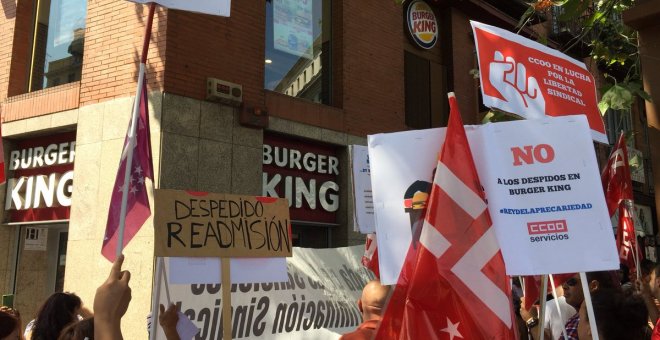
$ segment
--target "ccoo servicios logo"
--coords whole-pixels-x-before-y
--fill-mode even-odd
[[[408,7],[407,16],[407,24],[410,35],[417,45],[425,49],[431,49],[436,43],[438,39],[438,25],[435,14],[430,6],[426,2],[419,0],[412,1]]]
[[[527,223],[528,234],[530,235],[530,242],[534,243],[535,242],[560,241],[569,239],[568,229],[566,220],[554,220],[550,221],[530,222]]]

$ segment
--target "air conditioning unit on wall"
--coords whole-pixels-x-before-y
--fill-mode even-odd
[[[213,78],[207,78],[207,93],[206,100],[223,103],[234,106],[240,106],[243,101],[243,93],[241,85]]]

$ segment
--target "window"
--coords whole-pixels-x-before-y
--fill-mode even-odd
[[[608,138],[610,145],[616,144],[622,130],[623,131],[628,131],[632,129],[632,120],[631,115],[633,114],[629,111],[608,109],[604,116],[607,133]]]
[[[37,4],[32,46],[31,61],[29,80],[29,91],[34,91],[80,80],[81,76],[84,41],[86,12],[87,0],[39,0]]]
[[[266,35],[264,87],[269,90],[330,105],[330,21],[330,0],[266,0]]]

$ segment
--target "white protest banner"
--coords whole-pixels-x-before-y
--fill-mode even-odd
[[[519,115],[528,119],[534,119],[546,116],[559,116],[583,114],[588,118],[593,140],[603,143],[608,143],[603,121],[597,106],[596,89],[594,77],[589,73],[584,63],[577,61],[558,51],[503,29],[471,21],[476,45],[479,64],[481,87],[484,105]]]
[[[375,225],[372,188],[371,183],[371,176],[369,162],[368,147],[360,145],[351,145],[350,149],[352,173],[354,213],[354,221],[356,225],[356,230],[363,234],[367,234],[375,232]]]
[[[572,248],[561,250],[570,255],[571,266],[561,266],[566,262],[558,261],[554,256],[541,263],[543,270],[528,264],[525,272],[515,273],[525,275],[587,271],[610,267],[613,261],[609,257],[612,253],[616,261],[616,253],[609,217],[605,216],[605,225],[601,222],[600,210],[604,200],[593,149],[588,128],[580,135],[573,126],[571,134],[552,135],[561,129],[569,121],[586,123],[582,115],[556,118],[549,117],[538,120],[530,120],[465,127],[480,179],[485,187],[493,220],[508,271],[512,274],[509,263],[515,251],[522,258],[536,252],[537,248],[524,246],[507,239],[513,237],[511,225],[508,220],[495,219],[494,205],[512,210],[522,200],[526,206],[534,202],[533,208],[548,206],[531,200],[529,195],[513,196],[506,189],[503,194],[491,193],[486,185],[488,179],[502,177],[497,175],[506,167],[512,168],[511,150],[496,157],[491,151],[502,149],[500,138],[508,137],[517,142],[516,146],[525,151],[525,146],[547,144],[539,142],[539,138],[545,138],[549,141],[561,138],[561,149],[568,146],[570,151],[576,153],[573,158],[562,156],[556,160],[562,164],[555,166],[564,171],[564,175],[580,173],[580,181],[572,180],[576,189],[553,192],[549,197],[562,200],[559,205],[590,204],[588,209],[575,209],[570,211],[584,217],[569,216],[571,225],[589,220],[588,224],[575,226],[576,236],[570,236]],[[444,139],[445,129],[439,128],[373,135],[369,136],[369,149],[379,254],[381,281],[386,284],[392,284],[396,282],[412,238],[411,229],[421,212],[414,204],[425,197],[425,183],[429,183]],[[535,174],[543,163],[529,165],[518,178],[540,176]],[[530,242],[527,225],[524,230],[517,230],[515,236],[519,242]],[[496,139],[490,129],[504,128],[514,123],[515,129],[507,129],[508,134],[499,134]],[[585,254],[598,255],[592,262],[580,262],[575,259]],[[539,149],[540,157],[547,157],[546,151]],[[580,240],[579,246],[574,245],[574,241]],[[556,261],[547,267],[548,261]],[[601,244],[594,240],[605,240]],[[590,195],[587,201],[583,195]],[[569,269],[579,266],[583,269]],[[593,235],[585,239],[585,234]]]
[[[530,275],[567,273],[619,269],[619,261],[601,183],[600,175],[587,120],[583,115],[525,121],[518,121],[489,124],[481,127],[479,137],[482,148],[474,148],[473,153],[480,180],[486,191],[488,206],[509,275]]]
[[[213,15],[229,17],[230,15],[231,0],[129,0],[127,1],[143,4],[154,2],[166,8],[181,10]]]
[[[413,209],[412,200],[415,194],[423,196],[425,189],[430,189],[430,184],[434,168],[437,164],[437,154],[440,150],[443,142],[446,129],[442,128],[372,135],[368,137],[370,163],[378,248],[380,279],[383,284],[396,284],[399,274],[407,253],[412,237],[411,230],[414,223],[419,220],[422,209]]]
[[[213,257],[169,257],[168,283],[173,284],[206,283],[214,283],[221,282],[221,259]],[[230,277],[231,283],[245,283],[285,281],[287,274],[286,259],[282,257],[274,257],[270,258],[230,258]]]
[[[286,282],[231,284],[232,320],[232,339],[337,339],[342,334],[353,330],[362,322],[357,303],[364,285],[373,278],[373,274],[361,265],[360,260],[364,250],[362,245],[350,247],[323,249],[293,248],[293,257],[287,258],[288,272]],[[200,340],[214,340],[222,337],[222,317],[221,284],[199,284],[169,285],[171,300],[201,330],[193,339]],[[156,339],[166,339],[159,326]],[[160,303],[166,304],[165,294],[161,294]]]

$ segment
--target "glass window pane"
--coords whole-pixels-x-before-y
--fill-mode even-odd
[[[87,0],[40,0],[35,25],[34,45],[32,58],[31,79],[31,91],[47,88],[80,80],[81,76]]]
[[[318,102],[329,104],[329,81],[323,78],[329,78],[330,24],[330,0],[266,0],[266,29],[265,68],[264,87],[269,90]]]

